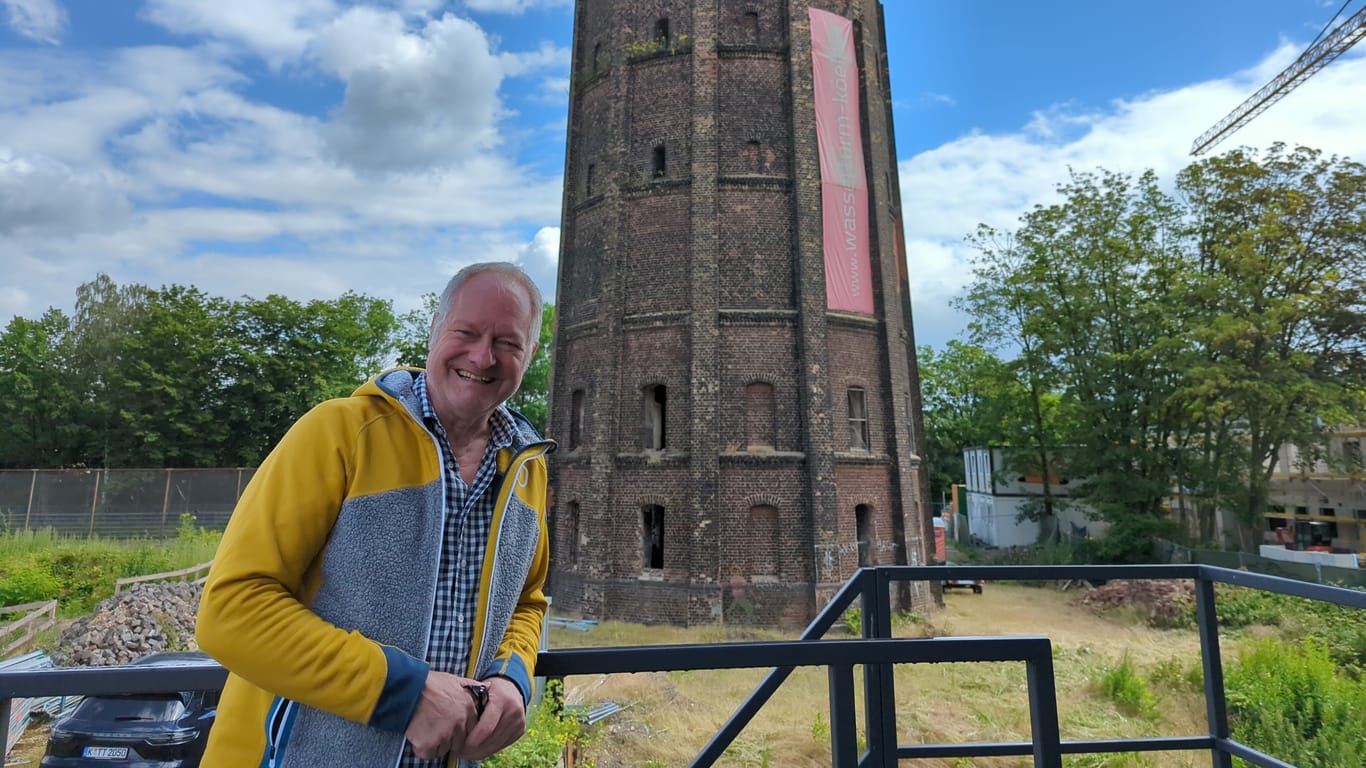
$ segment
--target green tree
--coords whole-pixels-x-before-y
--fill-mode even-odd
[[[548,425],[548,403],[550,380],[552,345],[555,321],[555,306],[546,302],[543,306],[543,313],[539,341],[539,348],[523,378],[522,384],[518,391],[509,399],[508,404],[526,416],[544,434]]]
[[[225,401],[230,404],[230,431],[223,457],[227,465],[255,466],[299,417],[323,400],[348,395],[391,357],[397,321],[388,302],[349,292],[333,301],[314,300],[305,304],[276,294],[259,300],[246,298],[233,304],[227,329],[232,339],[227,349]]]
[[[1280,448],[1292,443],[1310,452],[1324,440],[1324,426],[1359,423],[1366,377],[1366,166],[1301,147],[1291,151],[1276,143],[1261,157],[1242,149],[1193,164],[1180,173],[1176,183],[1187,204],[1192,252],[1183,300],[1200,311],[1188,334],[1199,356],[1189,368],[1181,402],[1207,423],[1222,454],[1213,495],[1219,506],[1238,512],[1245,535],[1261,522]]]
[[[1009,416],[1018,410],[1018,401],[1022,394],[1007,364],[983,347],[952,339],[941,351],[925,346],[917,350],[922,393],[925,430],[925,459],[929,474],[932,499],[947,498],[950,486],[965,481],[963,450],[968,447],[1008,444],[1014,437]]]
[[[5,394],[0,400],[0,467],[59,468],[79,460],[79,431],[73,420],[77,407],[76,395],[72,388],[66,350],[72,321],[59,310],[51,308],[37,321],[15,316],[0,335],[0,390]]]
[[[205,295],[200,289],[173,286],[147,292],[144,310],[133,320],[132,333],[120,341],[120,360],[110,372],[108,393],[119,428],[111,442],[111,462],[121,466],[209,467],[222,465],[222,449],[231,426],[225,396],[227,345],[227,301]]]

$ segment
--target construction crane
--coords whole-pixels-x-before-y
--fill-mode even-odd
[[[1237,130],[1282,98],[1301,83],[1346,51],[1366,35],[1366,8],[1365,6],[1328,35],[1305,50],[1293,63],[1234,110],[1196,139],[1192,146],[1191,155],[1199,155]]]

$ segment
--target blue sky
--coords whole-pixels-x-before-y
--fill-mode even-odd
[[[329,298],[351,289],[390,300],[408,310],[463,263],[492,258],[517,259],[554,295],[573,4],[562,0],[0,0],[0,319],[38,316],[50,305],[70,311],[77,285],[104,271],[120,282],[193,284],[213,294]],[[887,0],[885,10],[917,341],[938,346],[962,332],[966,321],[948,306],[971,275],[964,236],[980,222],[1008,228],[1074,169],[1156,170],[1167,180],[1187,162],[1190,141],[1292,61],[1342,5],[1341,0],[1154,0],[1143,3],[976,0]],[[1226,143],[1261,147],[1281,139],[1366,161],[1366,50],[1365,43],[1321,72]],[[1342,17],[1359,10],[1365,0],[1351,0]]]

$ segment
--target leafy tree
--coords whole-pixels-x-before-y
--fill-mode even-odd
[[[965,480],[963,452],[967,447],[1008,444],[1013,437],[1009,415],[1016,411],[1022,393],[1006,363],[982,347],[952,339],[941,352],[926,346],[917,350],[922,393],[925,430],[925,459],[928,470],[932,498],[947,498],[950,486]]]
[[[522,413],[544,434],[548,424],[548,404],[551,364],[550,360],[555,321],[555,306],[546,302],[543,306],[542,324],[540,331],[539,348],[523,378],[521,388],[509,399],[508,404]]]
[[[1259,159],[1254,153],[1238,150],[1191,165],[1176,180],[1189,212],[1192,249],[1186,300],[1199,309],[1199,319],[1188,332],[1201,358],[1188,371],[1182,401],[1215,430],[1216,443],[1221,447],[1221,478],[1212,495],[1221,507],[1236,511],[1247,529],[1261,520],[1280,449],[1289,443],[1310,449],[1324,441],[1324,425],[1355,423],[1362,414],[1362,394],[1366,381],[1366,167],[1303,147],[1290,151],[1276,143]]]
[[[77,398],[73,389],[66,351],[72,321],[59,310],[50,309],[37,321],[14,317],[0,336],[0,391],[5,393],[0,400],[0,467],[59,468],[79,460],[75,449]]]
[[[207,296],[196,288],[173,286],[147,292],[144,311],[133,320],[133,333],[120,340],[120,361],[110,372],[109,398],[115,407],[114,417],[119,428],[111,442],[111,463],[123,466],[217,467],[231,426],[225,400],[227,301]]]
[[[1086,480],[1072,489],[1112,523],[1113,540],[1101,549],[1113,560],[1136,559],[1148,537],[1171,529],[1167,508],[1170,497],[1203,539],[1212,539],[1215,509],[1236,510],[1248,530],[1264,513],[1278,451],[1289,442],[1312,452],[1326,425],[1361,423],[1366,379],[1366,168],[1348,161],[1275,144],[1262,158],[1243,149],[1190,166],[1177,179],[1178,198],[1162,192],[1154,174],[1074,173],[1059,189],[1062,202],[1030,210],[1013,233],[982,227],[972,239],[979,251],[973,283],[962,305],[972,313],[974,338],[980,344],[1017,352],[1007,366],[1028,394],[1029,410],[1006,418],[1021,427],[1011,442],[1034,445],[1040,465],[1048,465],[1048,449],[1065,452],[1071,473]]]

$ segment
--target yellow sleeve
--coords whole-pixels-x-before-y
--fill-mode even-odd
[[[261,689],[359,722],[401,731],[410,718],[428,668],[425,663],[383,646],[356,632],[347,632],[323,620],[305,606],[319,587],[318,561],[340,511],[354,469],[352,451],[357,416],[333,403],[324,403],[299,419],[261,465],[238,502],[221,541],[201,599],[195,635],[201,648],[232,672]]]

